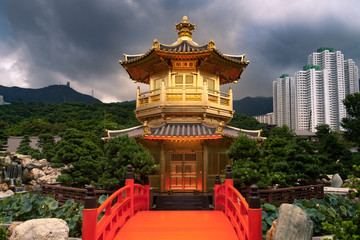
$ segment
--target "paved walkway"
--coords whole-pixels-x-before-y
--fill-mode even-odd
[[[14,136],[12,136],[8,138],[7,149],[7,151],[12,152],[16,152],[18,145],[19,147],[20,142],[22,139],[22,137],[18,136],[20,137]],[[31,142],[30,145],[32,148],[37,149],[38,149],[37,145],[36,145],[38,141],[38,137],[30,137]],[[55,140],[56,142],[60,140],[61,138],[57,136],[56,135]]]
[[[189,240],[193,239],[200,240],[217,240],[221,239],[232,240],[237,240],[237,237],[233,228],[230,222],[222,212],[218,211],[143,211],[137,213],[134,217],[130,218],[126,224],[121,228],[115,239],[150,240]]]

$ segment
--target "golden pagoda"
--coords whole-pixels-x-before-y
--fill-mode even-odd
[[[247,131],[225,125],[233,118],[233,95],[231,87],[227,92],[220,91],[220,86],[229,83],[236,83],[249,62],[245,60],[245,55],[230,55],[224,54],[217,50],[213,40],[204,45],[200,45],[193,41],[192,36],[195,26],[184,16],[182,22],[175,24],[175,28],[178,32],[178,40],[171,45],[162,44],[155,39],[151,49],[144,54],[136,55],[130,55],[124,54],[125,60],[119,62],[128,73],[133,81],[147,84],[149,88],[144,91],[138,87],[136,95],[136,118],[143,124],[129,129],[108,131],[108,139],[125,133],[134,138],[150,151],[160,168],[159,174],[150,177],[151,187],[161,192],[170,191],[198,191],[205,192],[213,187],[216,174],[223,174],[226,165],[232,162],[227,158],[226,151],[240,132],[256,139],[260,139],[260,131]]]

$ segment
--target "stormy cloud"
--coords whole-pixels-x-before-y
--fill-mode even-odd
[[[225,1],[201,1],[131,0],[105,0],[101,1],[91,0],[62,1],[52,0],[19,0],[15,1],[5,0],[0,5],[0,85],[39,88],[54,84],[64,84],[69,80],[73,89],[89,95],[93,89],[96,97],[105,102],[131,100],[135,99],[136,86],[117,61],[123,59],[122,53],[133,54],[144,53],[150,49],[154,38],[165,44],[171,44],[177,40],[174,24],[180,22],[184,15],[188,16],[190,22],[196,24],[196,30],[193,36],[195,43],[204,44],[213,39],[219,51],[229,54],[245,54],[250,63],[238,84],[231,84],[236,100],[248,96],[272,96],[272,81],[284,73],[292,75],[306,64],[308,55],[320,47],[332,47],[343,52],[347,58],[353,58],[358,66],[360,62],[360,23],[357,19],[360,2],[356,0],[343,1],[331,0],[323,0],[287,1],[283,0]],[[147,85],[140,85],[142,89],[146,89]]]

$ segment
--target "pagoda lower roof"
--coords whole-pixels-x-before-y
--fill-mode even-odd
[[[143,130],[144,126],[142,125],[136,127],[120,130],[107,130],[108,137],[102,139],[107,140],[123,135],[127,135],[132,138],[156,139],[160,140],[187,139],[195,140],[208,139],[219,139],[225,136],[229,138],[235,139],[241,134],[258,141],[262,141],[266,138],[260,136],[261,130],[246,130],[233,127],[229,126],[224,126],[222,132],[217,132],[216,127],[212,127],[207,125],[203,123],[166,123],[159,126],[154,127],[150,127],[150,131],[145,134]]]
[[[221,138],[220,134],[216,133],[216,128],[208,126],[202,123],[166,123],[156,127],[152,127],[149,134],[144,139],[158,138],[162,138],[164,139],[173,137],[180,138]]]

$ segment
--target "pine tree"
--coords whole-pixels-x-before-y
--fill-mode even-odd
[[[23,136],[18,148],[17,149],[17,153],[27,155],[31,155],[34,151],[34,150],[30,145],[31,140],[30,139],[29,135],[25,135]]]
[[[7,125],[3,122],[0,122],[0,151],[6,151],[7,149],[8,135],[7,135],[5,127]]]

